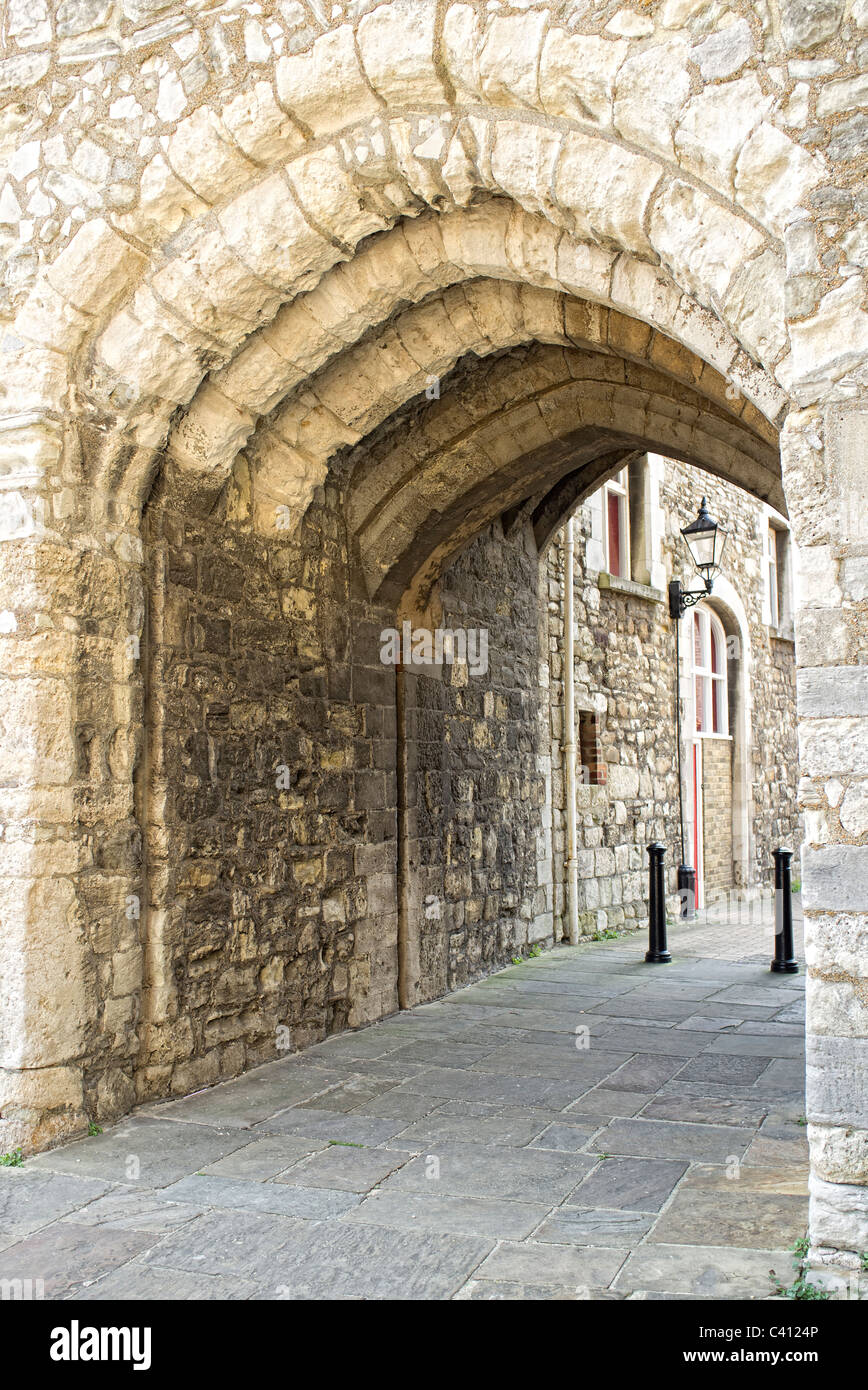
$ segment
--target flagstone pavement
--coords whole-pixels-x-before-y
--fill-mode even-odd
[[[807,1223],[807,1149],[804,1124],[803,976],[771,974],[772,926],[700,919],[670,929],[671,965],[646,965],[642,935],[552,950],[440,1000],[328,1041],[190,1097],[145,1107],[103,1132],[0,1169],[0,1280],[41,1280],[48,1299],[765,1299],[774,1292],[769,1269],[792,1281],[791,1247]]]

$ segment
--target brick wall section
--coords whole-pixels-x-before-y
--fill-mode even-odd
[[[729,741],[717,738],[705,738],[702,745],[703,842],[704,865],[703,878],[707,900],[712,893],[731,889],[734,883],[733,860],[732,796],[732,746]]]

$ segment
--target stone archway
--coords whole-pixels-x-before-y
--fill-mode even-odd
[[[807,568],[798,625],[805,808],[812,818],[804,866],[811,971],[809,1100],[816,1183],[813,1236],[819,1247],[856,1249],[864,1221],[864,1101],[851,1081],[864,1051],[865,825],[861,754],[867,697],[861,671],[865,489],[858,459],[864,443],[868,317],[863,308],[846,91],[818,80],[815,147],[801,143],[792,81],[774,77],[785,54],[852,37],[860,17],[849,12],[818,35],[744,11],[723,46],[699,7],[657,4],[632,27],[563,22],[545,4],[510,16],[398,1],[337,24],[284,35],[291,51],[265,59],[256,80],[236,80],[230,62],[192,114],[166,91],[153,112],[162,143],[137,149],[128,204],[105,206],[83,175],[80,220],[67,219],[36,275],[25,276],[6,365],[3,702],[8,782],[4,938],[3,1115],[11,1140],[45,1142],[81,1127],[84,1116],[121,1114],[134,1099],[144,977],[153,996],[172,989],[155,947],[172,922],[155,911],[142,934],[142,838],[160,839],[159,797],[144,805],[152,655],[146,632],[165,618],[146,602],[152,555],[140,514],[156,479],[195,514],[212,506],[234,468],[240,496],[249,446],[267,509],[286,505],[301,523],[336,449],[360,441],[463,353],[542,341],[640,368],[601,408],[627,410],[629,389],[648,390],[650,370],[668,380],[651,440],[687,456],[697,447],[665,407],[673,392],[698,423],[719,422],[730,441],[706,434],[700,454],[725,472],[780,439],[784,490]],[[417,304],[416,332],[448,285],[464,285],[453,345],[440,354],[380,365],[396,345],[388,324]],[[102,140],[115,141],[119,121],[136,121],[137,46],[125,28]],[[522,323],[495,327],[492,307],[504,290],[489,290],[488,322],[468,326],[482,281],[518,284]],[[369,588],[392,574],[395,594],[414,577],[406,539],[366,569]],[[27,102],[51,83],[55,52],[36,47],[25,74]],[[638,427],[613,436],[620,447],[648,438],[649,392]],[[588,330],[567,332],[567,302],[581,302]],[[767,462],[749,485],[780,502]],[[154,1085],[181,1042],[178,1032],[155,1062]],[[386,502],[376,497],[363,514],[392,525]],[[183,566],[184,539],[155,558]],[[366,396],[350,389],[378,361]],[[466,540],[453,511],[443,535]],[[830,774],[844,790],[834,805],[827,795]]]

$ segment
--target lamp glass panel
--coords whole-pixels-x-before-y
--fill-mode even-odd
[[[701,568],[715,563],[715,549],[716,529],[703,532],[695,532],[689,537],[688,544],[697,567]]]

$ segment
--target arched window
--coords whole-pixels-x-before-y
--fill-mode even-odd
[[[693,663],[696,733],[728,735],[728,712],[725,633],[721,622],[713,612],[705,608],[693,610]]]

